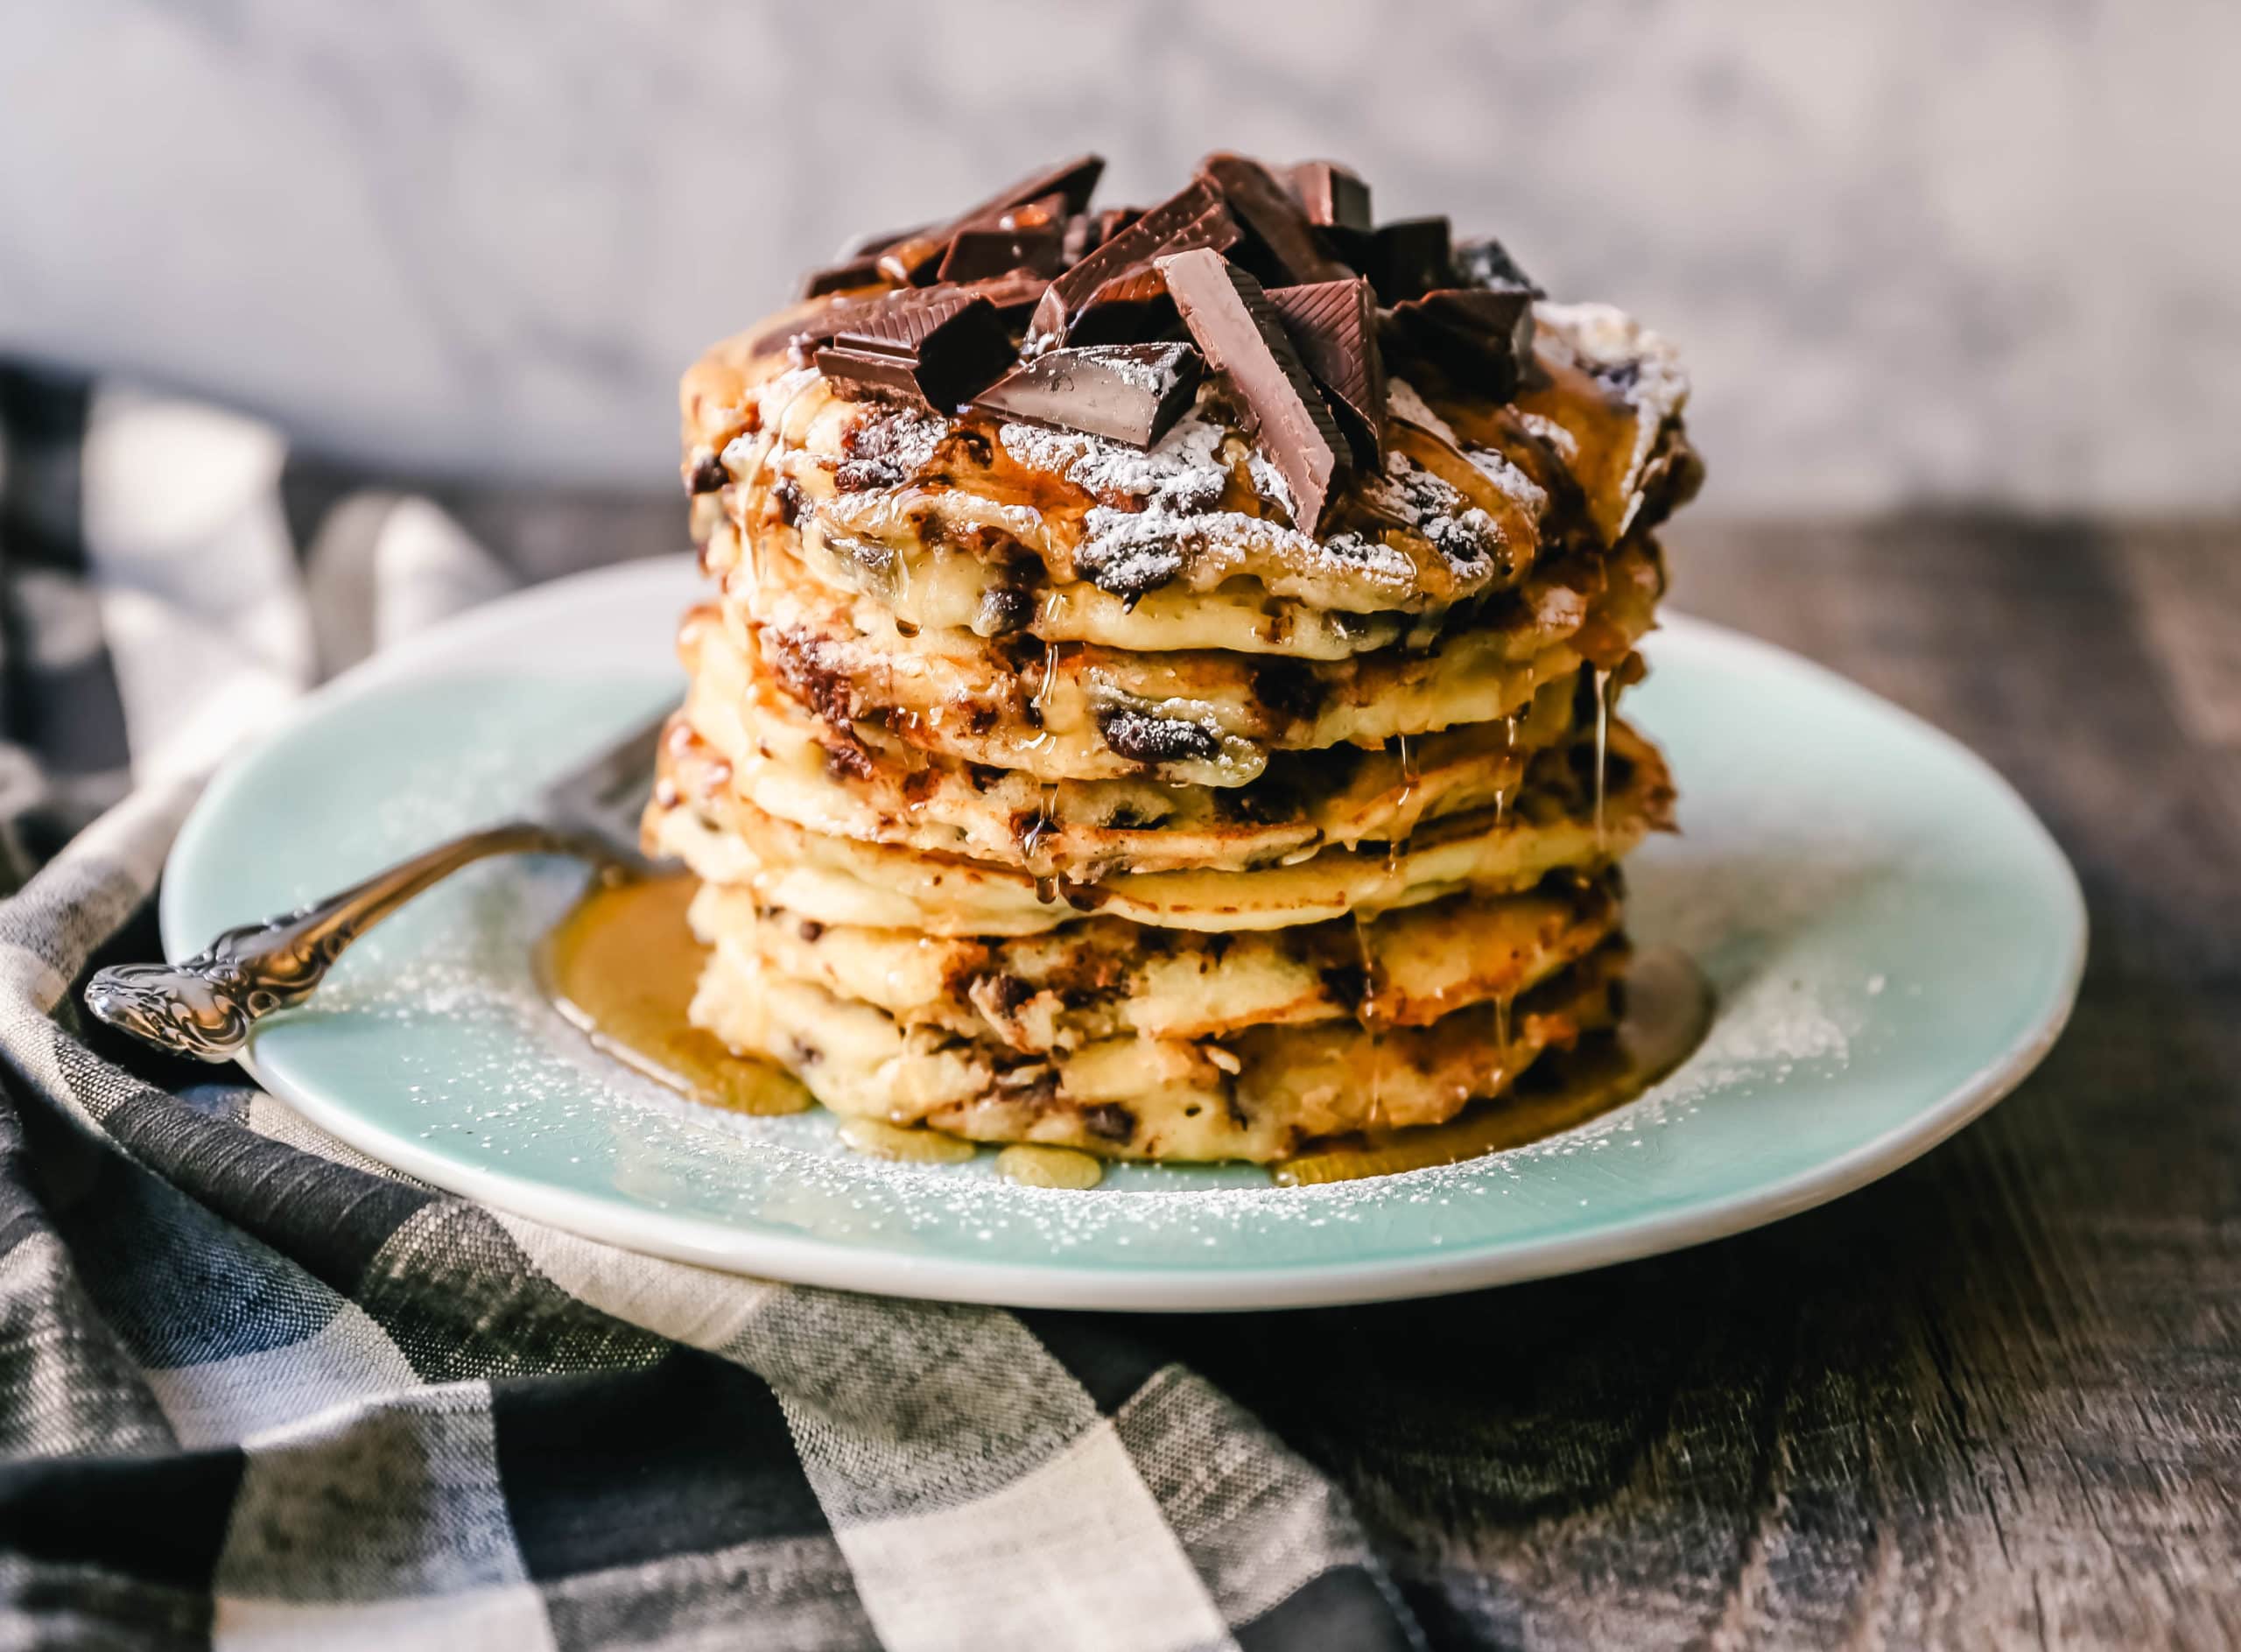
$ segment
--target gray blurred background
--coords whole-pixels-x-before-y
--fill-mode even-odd
[[[1057,4],[1053,0],[877,0],[859,7],[432,0],[21,0],[0,8],[0,351],[130,375],[268,413],[303,443],[354,463],[601,489],[673,487],[673,383],[697,350],[784,299],[795,273],[854,231],[917,221],[1057,154],[1093,147],[1111,158],[1107,199],[1156,199],[1208,147],[1349,159],[1372,181],[1382,215],[1448,211],[1461,227],[1495,231],[1558,296],[1605,298],[1633,309],[1682,345],[1698,385],[1691,418],[1713,472],[1704,510],[1731,516],[1830,516],[1921,507],[2202,517],[2241,505],[2241,12],[2227,0],[1726,4]]]

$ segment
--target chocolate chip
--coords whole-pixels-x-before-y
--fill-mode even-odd
[[[1134,707],[1121,706],[1103,710],[1097,714],[1100,735],[1110,750],[1131,762],[1152,764],[1211,759],[1220,755],[1220,741],[1212,731],[1198,724],[1176,719],[1160,717]]]
[[[1106,1103],[1093,1105],[1085,1109],[1082,1115],[1084,1126],[1089,1133],[1104,1140],[1118,1143],[1130,1141],[1137,1127],[1135,1116],[1129,1109],[1118,1104]]]
[[[979,600],[972,629],[977,635],[989,639],[1022,633],[1033,621],[1036,608],[1030,593],[1010,586],[993,586],[985,589]]]
[[[693,465],[686,479],[686,487],[689,495],[697,496],[717,492],[729,482],[729,475],[719,458],[712,453],[701,456]]]

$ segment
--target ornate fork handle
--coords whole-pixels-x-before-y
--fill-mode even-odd
[[[381,919],[455,870],[489,855],[551,852],[611,861],[614,854],[595,840],[526,822],[509,822],[446,841],[331,896],[264,922],[228,929],[200,953],[177,964],[128,964],[98,971],[86,988],[85,1002],[97,1018],[165,1051],[215,1063],[230,1058],[242,1048],[254,1023],[270,1011],[299,1004],[311,995],[344,949]]]

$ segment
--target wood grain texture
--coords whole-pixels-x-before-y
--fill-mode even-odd
[[[2241,831],[2240,529],[2123,533],[1949,519],[1844,530],[1695,527],[1675,536],[1675,605],[1795,646],[1955,733],[1997,764],[2039,809],[2078,867],[2093,916],[2092,955],[2073,1026],[2039,1073],[1984,1121],[1910,1169],[1822,1211],[1699,1250],[1566,1280],[1388,1308],[1165,1323],[1163,1335],[1348,1487],[1437,1644],[1456,1647],[2241,1646]]]

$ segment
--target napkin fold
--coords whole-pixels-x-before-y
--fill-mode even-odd
[[[158,953],[151,900],[168,846],[210,765],[335,670],[539,571],[488,550],[460,521],[475,505],[371,488],[295,456],[261,423],[185,401],[0,365],[0,1640],[11,1643],[971,1648],[1388,1648],[1423,1640],[1338,1489],[1128,1318],[941,1305],[790,1286],[654,1260],[504,1214],[392,1173],[319,1131],[239,1073],[164,1060],[90,1022],[76,996],[89,968]],[[577,542],[604,525],[586,504]]]

